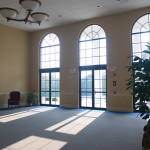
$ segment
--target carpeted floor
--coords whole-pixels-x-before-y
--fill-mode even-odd
[[[71,109],[64,109],[53,107],[44,107],[40,106],[38,107],[23,107],[19,109],[0,110],[0,149],[3,150],[60,150],[58,149],[65,150],[142,150],[142,145],[141,147],[143,132],[143,128],[146,122],[139,117],[137,117],[137,113],[119,113],[103,111],[95,110]]]

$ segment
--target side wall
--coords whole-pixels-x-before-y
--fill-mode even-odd
[[[30,33],[17,29],[0,24],[0,108],[2,108],[7,107],[9,95],[9,92],[14,91],[20,91],[21,93],[21,103],[22,105],[26,105],[27,96],[29,91],[30,68],[29,69],[30,63],[29,65],[30,57]]]
[[[117,76],[113,76],[113,72],[107,71],[107,110],[114,111],[129,112],[133,112],[133,103],[132,96],[130,96],[131,91],[126,91],[126,83],[125,79],[129,78],[129,74],[130,75],[124,67],[132,64],[131,60],[127,60],[126,56],[131,55],[132,50],[131,39],[131,29],[134,22],[137,18],[144,14],[149,12],[150,8],[146,8],[142,9],[110,16],[93,19],[80,22],[63,26],[48,29],[32,33],[31,34],[31,62],[32,60],[31,67],[31,89],[36,89],[34,90],[39,91],[39,44],[42,37],[47,33],[52,32],[59,36],[60,42],[60,101],[60,107],[78,108],[79,104],[79,78],[78,65],[79,67],[78,60],[78,39],[80,33],[84,27],[90,24],[98,24],[103,28],[106,33],[107,45],[107,66],[117,66],[117,70],[115,72]],[[72,68],[77,70],[75,74],[70,74],[68,70]],[[113,81],[116,81],[117,85],[115,88],[113,85]],[[116,94],[113,92],[116,91]]]

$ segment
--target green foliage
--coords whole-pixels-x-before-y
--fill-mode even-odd
[[[150,61],[148,57],[145,56],[150,56],[150,43],[147,44],[149,45],[145,45],[148,47],[148,50],[143,51],[142,57],[143,56],[144,56],[143,58],[137,57],[139,56],[132,56],[127,58],[135,57],[133,58],[134,62],[132,66],[126,66],[125,69],[126,67],[131,74],[130,78],[125,81],[129,82],[125,85],[127,85],[127,89],[125,90],[132,89],[133,89],[133,92],[130,94],[134,96],[134,100],[135,106],[134,110],[138,110],[141,114],[140,115],[141,118],[147,120],[145,119],[150,118],[150,109],[147,104],[150,103]]]
[[[52,98],[52,101],[57,101],[57,98]]]
[[[55,97],[51,99],[53,100],[51,101],[57,101],[57,98]],[[44,99],[47,101],[49,101],[49,97],[48,97]]]
[[[35,104],[37,102],[38,98],[38,93],[34,92],[33,93],[29,93],[28,95],[27,102],[28,104],[32,103]]]
[[[49,101],[49,97],[48,97],[44,99],[47,101]]]
[[[150,120],[149,118],[147,125],[150,126]]]

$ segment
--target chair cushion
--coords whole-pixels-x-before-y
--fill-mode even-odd
[[[11,101],[20,101],[20,92],[16,91],[14,91],[10,93],[10,97]]]

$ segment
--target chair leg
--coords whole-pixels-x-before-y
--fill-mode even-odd
[[[9,103],[8,105],[8,110],[9,108]]]

